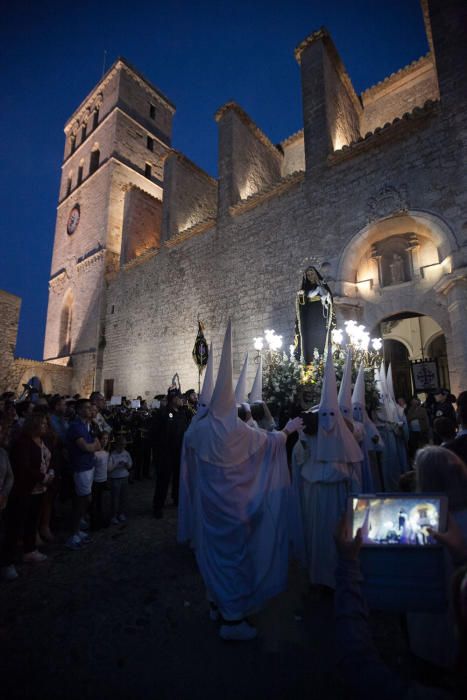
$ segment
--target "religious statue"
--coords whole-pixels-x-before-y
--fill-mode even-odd
[[[405,281],[404,270],[404,262],[402,257],[398,254],[394,253],[392,257],[392,261],[389,266],[391,279],[391,284],[397,284],[401,283]]]
[[[334,324],[333,313],[333,297],[329,287],[315,267],[309,266],[303,276],[301,289],[297,292],[296,305],[295,344],[295,358],[304,364],[308,364],[313,361],[315,348],[320,355],[324,352],[330,331]]]

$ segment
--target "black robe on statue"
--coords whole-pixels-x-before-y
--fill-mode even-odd
[[[307,365],[312,362],[315,347],[321,356],[325,349],[329,333],[334,325],[333,312],[333,300],[331,290],[315,267],[308,267],[304,274],[301,288],[297,294],[296,304],[295,347],[294,353],[297,360]]]

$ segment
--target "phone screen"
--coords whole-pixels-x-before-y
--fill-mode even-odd
[[[422,494],[401,497],[395,496],[388,497],[382,496],[357,496],[352,498],[352,530],[354,538],[358,529],[362,528],[363,544],[375,546],[384,545],[424,546],[437,544],[427,529],[440,530],[440,525],[442,505],[442,497],[430,496]]]

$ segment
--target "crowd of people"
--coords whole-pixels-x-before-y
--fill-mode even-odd
[[[152,479],[152,465],[157,475],[154,496],[154,516],[161,518],[170,483],[173,505],[178,506],[178,474],[183,436],[196,409],[197,394],[192,389],[183,396],[173,387],[167,395],[155,397],[150,409],[141,397],[136,402],[138,408],[131,408],[131,402],[125,400],[117,406],[109,406],[100,392],[93,392],[89,398],[54,395],[46,396],[33,395],[18,401],[8,392],[0,398],[0,510],[3,514],[4,537],[1,552],[2,579],[13,580],[18,576],[16,565],[20,552],[19,547],[21,543],[23,561],[30,563],[46,561],[46,555],[40,550],[41,544],[55,540],[52,525],[55,500],[71,501],[70,534],[64,546],[72,550],[79,550],[90,542],[89,529],[94,530],[125,522],[128,514],[128,483],[137,480]]]
[[[358,688],[362,677],[354,669],[368,667],[373,683],[383,683],[403,697],[400,683],[379,659],[371,639],[358,566],[362,535],[350,532],[346,513],[350,493],[408,492],[444,494],[448,499],[449,518],[446,532],[430,531],[430,537],[447,548],[445,570],[454,583],[446,611],[424,614],[407,611],[409,640],[412,652],[434,665],[451,669],[467,659],[467,391],[456,397],[441,389],[423,403],[416,397],[408,403],[395,397],[391,368],[375,370],[381,404],[370,416],[365,404],[365,369],[362,365],[353,384],[350,350],[338,392],[331,352],[327,357],[320,404],[297,416],[291,405],[288,418],[278,425],[262,398],[260,364],[250,393],[246,391],[247,359],[235,389],[232,381],[231,330],[229,323],[215,380],[211,352],[200,397],[193,389],[183,394],[175,385],[147,405],[143,398],[110,406],[99,391],[88,397],[36,396],[17,401],[11,393],[0,397],[0,510],[3,534],[0,554],[3,580],[18,578],[17,561],[33,564],[46,560],[40,544],[53,540],[54,505],[58,499],[72,499],[70,526],[65,546],[74,552],[90,545],[89,530],[119,525],[129,518],[129,482],[155,478],[152,506],[155,519],[163,518],[168,499],[178,510],[178,539],[191,545],[206,587],[211,619],[220,621],[219,633],[223,640],[247,641],[258,635],[248,616],[262,608],[269,599],[287,588],[289,559],[294,556],[307,572],[310,584],[322,595],[334,595],[341,665],[349,682]]]

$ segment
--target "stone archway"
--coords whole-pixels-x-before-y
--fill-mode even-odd
[[[459,391],[467,385],[467,362],[464,351],[459,350],[467,345],[467,327],[461,316],[459,299],[465,300],[463,310],[467,307],[467,268],[453,269],[459,247],[451,227],[441,218],[431,213],[418,210],[411,210],[371,222],[352,237],[340,255],[336,271],[335,298],[336,316],[339,324],[350,317],[374,329],[383,319],[403,314],[431,317],[438,325],[441,332],[445,336],[451,388],[454,392]],[[392,255],[387,243],[391,238],[397,243],[397,256],[401,257],[405,250],[409,258],[404,264],[403,273],[388,280],[388,267],[381,264],[381,255]]]
[[[343,250],[338,261],[336,279],[338,285],[353,284],[357,282],[356,276],[360,260],[364,253],[374,243],[396,235],[411,233],[429,238],[436,248],[439,256],[438,263],[442,262],[460,248],[452,229],[442,218],[431,213],[420,210],[410,210],[406,212],[399,213],[368,223],[365,227],[354,234]],[[338,293],[344,291],[339,288]],[[445,268],[450,268],[448,263]]]
[[[370,327],[371,335],[381,337],[383,341],[383,351],[386,368],[391,363],[395,391],[398,396],[403,397],[407,401],[413,393],[423,393],[420,386],[416,387],[413,372],[420,363],[436,361],[436,371],[430,366],[430,370],[435,372],[433,389],[439,387],[450,388],[448,361],[446,350],[446,339],[441,327],[432,317],[418,313],[410,312],[403,312],[383,319],[374,327]],[[436,346],[432,352],[432,345]]]

